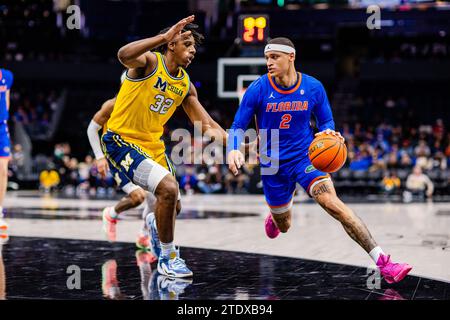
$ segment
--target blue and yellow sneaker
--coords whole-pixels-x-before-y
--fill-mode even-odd
[[[191,279],[185,279],[173,278],[162,275],[158,275],[157,282],[160,300],[178,300],[180,295],[184,293],[186,288],[192,284],[193,280]]]
[[[179,257],[179,250],[171,252],[170,256],[160,256],[158,261],[157,268],[158,272],[163,275],[170,277],[179,278],[188,277],[192,277],[193,275],[192,271],[187,267],[184,260]]]
[[[149,214],[145,219],[147,227],[149,231],[150,237],[150,242],[151,250],[153,254],[156,258],[159,258],[161,251],[160,242],[158,234],[158,232],[156,224],[156,220],[154,214]]]

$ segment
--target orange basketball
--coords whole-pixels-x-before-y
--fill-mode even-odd
[[[310,145],[308,152],[309,157],[312,164],[315,168],[321,171],[330,173],[338,171],[345,163],[347,158],[347,149],[345,144],[341,142],[339,138],[333,135],[329,134],[328,135],[324,134],[325,135],[321,135],[314,139]]]

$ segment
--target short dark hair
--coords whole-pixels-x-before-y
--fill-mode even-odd
[[[286,45],[291,47],[295,49],[295,47],[292,41],[289,39],[285,37],[276,37],[278,38],[274,38],[268,41],[268,44],[277,44]]]
[[[197,30],[199,27],[198,25],[193,23],[189,23],[182,29],[182,33],[187,31],[191,31],[191,35],[193,36],[195,43],[196,47],[202,44],[204,39],[204,36]],[[154,51],[160,52],[164,54],[167,51],[168,45],[167,43],[164,44],[154,49]],[[163,34],[168,31],[171,27],[169,27],[162,29],[159,33],[159,34]]]

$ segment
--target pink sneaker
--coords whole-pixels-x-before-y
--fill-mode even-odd
[[[400,281],[412,270],[412,266],[408,264],[404,263],[394,263],[390,261],[390,255],[385,255],[381,254],[376,264],[379,268],[382,276],[383,276],[387,283],[392,284],[390,283],[395,283]]]
[[[158,259],[151,253],[147,251],[143,250],[137,250],[135,255],[137,264],[139,267],[145,264],[152,264],[152,263],[157,261]]]
[[[140,233],[136,241],[136,246],[141,250],[150,250],[150,238],[148,235],[141,233]]]
[[[392,289],[387,289],[384,293],[378,300],[405,300],[396,290]]]
[[[280,233],[280,231],[274,222],[272,218],[272,217],[271,213],[269,213],[265,220],[265,227],[266,235],[270,238],[272,239],[277,237]]]
[[[110,207],[108,207],[103,210],[102,216],[103,224],[103,231],[108,241],[112,242],[116,242],[117,233],[116,231],[117,219],[112,219],[109,213],[110,211]]]

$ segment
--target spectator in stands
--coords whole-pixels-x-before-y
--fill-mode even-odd
[[[39,178],[40,184],[40,189],[44,191],[46,193],[48,193],[57,188],[60,182],[60,177],[58,173],[54,168],[53,164],[49,166],[48,170],[43,170],[40,174]]]
[[[189,195],[195,193],[195,191],[198,191],[198,180],[197,175],[195,171],[195,167],[191,165],[187,165],[185,168],[185,172],[183,176],[181,176],[180,181],[180,187],[185,193]]]
[[[89,183],[91,168],[93,165],[93,159],[91,155],[87,155],[85,158],[84,162],[79,163],[78,168],[78,178],[79,176],[78,186],[79,190],[83,192],[89,189],[90,186]]]
[[[399,189],[401,185],[401,181],[400,180],[397,176],[394,170],[386,173],[381,183],[382,189],[385,194],[389,196],[390,195],[395,194]]]
[[[350,169],[356,171],[358,170],[362,170],[366,171],[371,167],[372,163],[372,157],[366,149],[365,149],[356,155],[355,159],[350,165]]]
[[[379,133],[377,134],[377,138],[372,144],[372,146],[376,149],[380,149],[380,152],[384,154],[385,153],[390,151],[390,145],[387,139],[388,138],[385,138],[383,133]],[[387,132],[386,134],[388,134]]]
[[[370,166],[369,171],[374,172],[372,171],[382,170],[386,169],[386,163],[384,159],[382,154],[382,150],[378,147],[377,147],[372,155],[372,165]]]
[[[438,140],[442,140],[444,136],[445,131],[445,127],[442,119],[438,118],[433,126],[432,130],[434,138]]]
[[[250,180],[250,171],[248,165],[249,164],[244,164],[241,168],[241,174],[237,176],[233,175],[231,172],[227,172],[226,176],[225,177],[225,187],[226,193],[231,194],[235,193],[238,194],[243,194],[247,193],[247,187]]]
[[[385,160],[387,168],[390,169],[394,169],[399,167],[398,155],[396,150],[393,147],[393,150],[385,156]]]
[[[430,156],[431,152],[429,146],[428,146],[426,141],[422,139],[422,140],[419,141],[419,143],[414,150],[414,153],[416,157],[426,157]]]
[[[12,152],[10,166],[11,170],[17,175],[18,174],[20,175],[24,173],[25,161],[25,154],[24,156],[22,145],[18,144],[15,144]]]
[[[23,106],[20,105],[14,113],[14,121],[17,122],[25,124],[29,124],[29,120],[28,115]]]
[[[430,199],[432,196],[434,189],[434,184],[427,175],[423,173],[420,166],[415,166],[412,173],[407,177],[406,184],[406,189],[404,193],[404,199],[407,203],[411,198],[411,196],[418,195],[420,200],[424,200],[425,196]]]
[[[222,188],[222,174],[221,169],[219,164],[216,164],[212,166],[208,166],[207,169],[206,173],[203,173],[203,177],[201,178],[199,173],[199,179],[198,186],[200,190],[204,193],[208,194],[211,193],[215,193],[221,190]]]
[[[400,163],[400,167],[404,168],[408,168],[412,166],[413,162],[411,158],[407,152],[403,152],[401,156]]]
[[[450,134],[447,136],[449,136],[447,140],[448,140],[447,145],[445,148],[444,155],[446,156],[447,160],[447,167],[450,167],[450,162],[449,164],[450,160]]]

